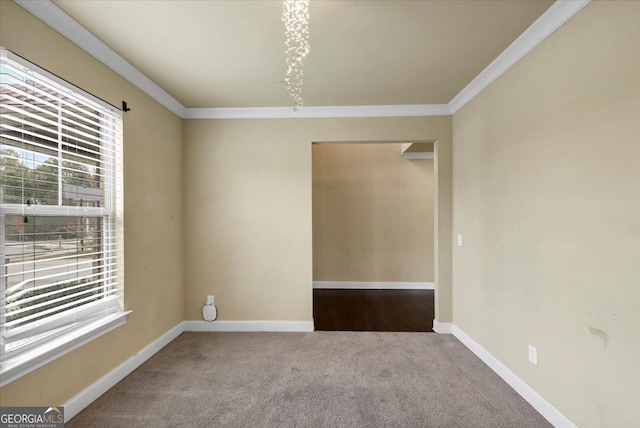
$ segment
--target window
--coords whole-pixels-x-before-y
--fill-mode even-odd
[[[1,386],[124,322],[123,302],[122,157],[122,120],[120,111],[6,50],[0,50],[0,352]]]

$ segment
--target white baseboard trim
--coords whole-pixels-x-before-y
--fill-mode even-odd
[[[433,321],[433,329],[436,333],[441,334],[451,334],[452,332],[452,328],[453,324],[452,323],[444,322],[438,322],[435,318]]]
[[[316,289],[391,289],[413,289],[434,290],[435,286],[434,282],[372,282],[350,281],[313,281],[313,288]]]
[[[477,356],[498,375],[556,428],[578,428],[575,424],[565,416],[506,366],[460,329],[451,323],[451,332],[454,336]],[[434,319],[434,327],[436,322]]]
[[[132,372],[151,357],[181,334],[184,330],[184,322],[182,322],[132,356],[88,387],[72,398],[64,404],[64,409],[65,423],[67,422],[85,408]]]
[[[197,332],[314,332],[314,321],[263,321],[259,320],[253,321],[215,321],[211,322],[193,320],[189,321],[184,321],[184,331]]]
[[[211,332],[215,331],[224,332],[314,332],[314,321],[216,321],[212,322],[200,321],[183,321],[132,356],[65,403],[64,404],[66,423],[124,378],[185,331],[192,331]]]
[[[206,332],[314,332],[314,321],[218,321],[210,322],[193,320],[182,322],[132,356],[88,387],[65,403],[65,422],[67,422],[129,374],[185,331]],[[452,334],[486,364],[556,428],[578,428],[575,424],[552,405],[501,362],[460,329],[452,323],[439,322],[433,319],[433,330],[440,334]]]

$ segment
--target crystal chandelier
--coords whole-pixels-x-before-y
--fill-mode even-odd
[[[309,0],[284,0],[282,19],[285,25],[285,34],[286,38],[285,45],[286,61],[285,84],[288,91],[294,100],[294,112],[297,112],[300,107],[303,106],[302,92],[303,74],[303,59],[310,52],[308,22],[309,24]]]

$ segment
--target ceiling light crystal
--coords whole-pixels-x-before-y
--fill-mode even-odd
[[[294,110],[296,113],[303,104],[302,94],[303,74],[303,59],[310,52],[308,22],[309,24],[309,0],[284,0],[282,19],[285,25],[285,46],[286,60],[285,85],[294,102]]]

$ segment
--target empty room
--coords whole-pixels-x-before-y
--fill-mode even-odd
[[[640,428],[640,56],[640,1],[537,0],[508,1],[228,0],[0,0],[0,426],[135,427],[532,427]]]

